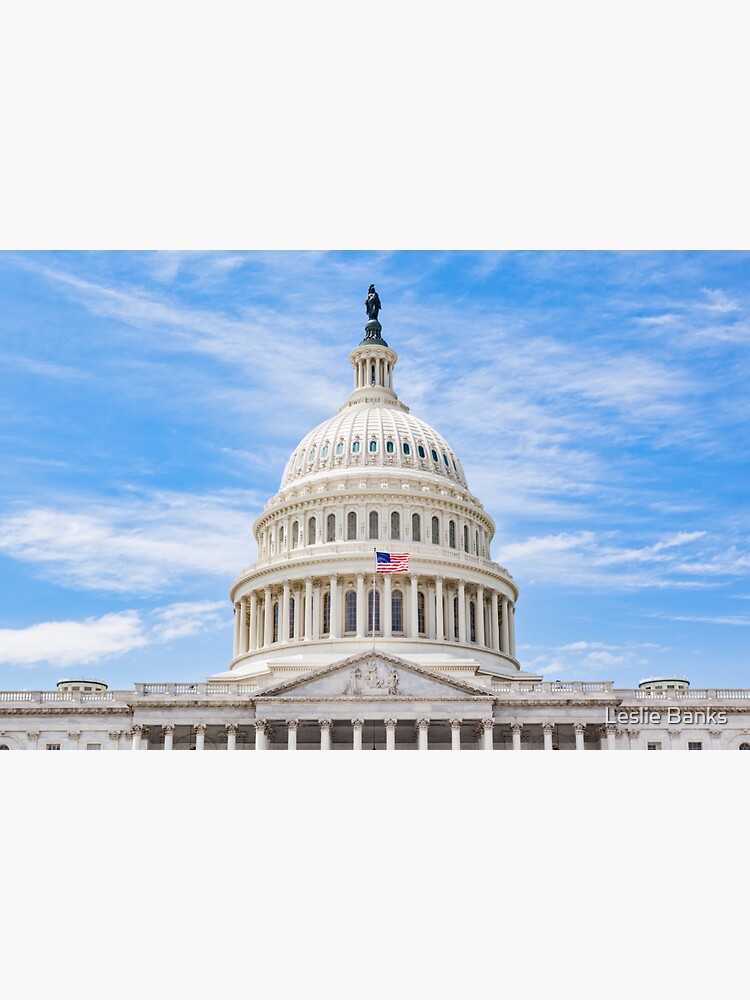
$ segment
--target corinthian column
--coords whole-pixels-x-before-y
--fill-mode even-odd
[[[501,635],[500,646],[502,652],[508,654],[510,649],[509,640],[508,610],[509,604],[507,597],[502,594],[502,612]]]
[[[523,724],[521,723],[515,723],[510,725],[512,736],[512,749],[515,751],[521,751],[521,735]]]
[[[339,638],[340,633],[339,628],[339,593],[338,578],[337,574],[332,574],[330,578],[330,639]]]
[[[585,749],[584,740],[586,724],[580,723],[574,723],[573,727],[575,735],[575,749],[583,751]]]
[[[443,602],[443,577],[439,575],[436,579],[436,638],[440,640],[444,639]]]
[[[548,723],[543,723],[542,726],[544,742],[544,750],[553,750],[552,735],[553,737],[554,724]]]
[[[234,603],[234,627],[233,650],[233,659],[239,655],[240,643],[240,618],[241,606],[239,602]]]
[[[459,642],[466,643],[467,639],[466,628],[466,607],[465,584],[463,580],[458,581],[458,610]]]
[[[267,724],[265,720],[255,720],[254,724],[256,733],[255,746],[256,751],[267,749],[266,742],[266,730]]]
[[[498,621],[498,593],[494,588],[491,592],[491,605],[490,628],[490,633],[488,645],[495,650],[499,650]]]
[[[227,751],[236,751],[236,741],[239,728],[239,724],[226,724],[227,734]]]
[[[494,750],[493,733],[494,720],[490,718],[482,720],[481,724],[483,731],[483,750]]]
[[[299,723],[299,720],[290,720],[287,722],[288,744],[288,751],[297,751],[297,735]]]
[[[365,623],[367,610],[366,606],[365,583],[364,573],[361,572],[356,575],[357,583],[356,624],[356,634],[357,638],[364,638],[366,631]]]
[[[477,644],[481,646],[485,646],[485,626],[484,599],[484,589],[481,585],[477,587],[476,608],[476,636]]]
[[[430,720],[423,718],[418,720],[416,724],[418,740],[417,750],[428,750],[428,736]]]
[[[410,584],[410,606],[408,634],[410,638],[416,638],[419,636],[418,617],[418,578],[417,574],[410,574],[409,580]]]
[[[132,748],[135,752],[141,749],[141,743],[143,728],[141,725],[134,725],[132,731]]]
[[[174,744],[174,738],[175,724],[167,724],[163,727],[164,731],[164,751],[172,751]]]
[[[321,737],[320,750],[331,750],[332,746],[332,733],[333,725],[332,720],[320,720],[320,729]]]
[[[454,751],[461,751],[461,719],[450,719],[451,735],[451,749]]]
[[[395,719],[385,719],[384,723],[386,731],[386,750],[395,750],[395,733],[397,722]]]
[[[273,640],[272,613],[271,588],[270,585],[264,588],[264,632],[263,643],[265,647],[271,646]]]
[[[312,579],[309,575],[305,579],[305,601],[304,624],[304,636],[305,640],[311,640],[313,635],[313,602]]]
[[[250,633],[249,648],[251,650],[257,649],[259,645],[258,632],[258,610],[257,591],[252,591],[250,595],[250,624],[249,631]]]
[[[290,610],[290,585],[289,581],[285,581],[283,587],[283,594],[281,614],[281,620],[279,624],[279,635],[278,637],[280,642],[288,642],[289,638]]]
[[[205,723],[195,724],[196,738],[196,751],[202,751],[205,747],[205,735],[207,727]]]
[[[364,720],[358,719],[352,719],[353,743],[352,750],[362,750],[362,740]]]
[[[392,575],[389,573],[385,573],[383,582],[384,586],[383,591],[383,605],[381,608],[381,623],[384,638],[390,638],[392,635]]]
[[[515,604],[509,604],[509,652],[511,657],[515,658],[516,653],[515,646],[515,629],[514,625],[515,609]]]

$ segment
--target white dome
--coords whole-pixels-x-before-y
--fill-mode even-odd
[[[321,472],[359,469],[388,468],[427,472],[467,487],[460,461],[446,440],[431,426],[409,413],[402,404],[378,401],[369,403],[346,404],[339,413],[318,425],[304,437],[292,454],[286,466],[281,483],[282,490]]]

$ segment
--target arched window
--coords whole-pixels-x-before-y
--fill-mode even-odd
[[[346,592],[345,603],[345,631],[348,633],[355,633],[357,629],[357,594],[353,589]]]
[[[479,534],[477,530],[475,533],[475,546],[474,550],[475,554],[479,555],[480,554],[479,549]]]
[[[327,542],[334,542],[336,535],[336,515],[332,513],[327,516]]]
[[[292,543],[293,547],[297,547],[299,543],[299,522],[294,520],[292,528]]]
[[[379,536],[379,532],[378,515],[377,511],[371,511],[369,514],[369,539],[377,539]]]
[[[378,447],[378,443],[376,439],[371,439],[369,443],[369,452],[373,454],[377,452]]]
[[[316,521],[315,517],[310,517],[308,524],[308,545],[314,545],[316,541]]]
[[[353,454],[358,454],[360,451],[360,441],[356,440],[352,442],[351,450]]]
[[[344,443],[341,441],[337,443],[335,450],[335,454],[338,456],[342,456],[344,451]]]
[[[469,529],[467,525],[464,525],[463,534],[463,540],[464,550],[467,554],[469,551]]]
[[[330,591],[326,591],[323,596],[323,626],[322,630],[324,634],[330,633],[330,618],[331,596]]]
[[[432,544],[436,545],[440,544],[440,539],[439,520],[437,516],[433,516],[431,520],[431,538]]]
[[[425,611],[426,605],[424,592],[419,591],[417,601],[418,625],[418,632],[421,636],[426,634],[426,622]]]
[[[739,750],[750,750],[750,743],[746,742],[742,742],[739,747]],[[7,749],[7,747],[4,748]]]
[[[272,618],[272,641],[275,643],[279,641],[279,602],[275,601],[273,605]]]
[[[403,620],[403,592],[397,589],[392,592],[391,623],[393,633],[403,633],[404,629]]]
[[[279,547],[283,546],[285,535],[284,528],[283,524],[279,529]]]
[[[347,540],[356,540],[357,536],[357,513],[352,511],[347,516]]]
[[[425,459],[426,457],[426,452],[424,446],[420,444],[419,446],[418,444],[418,455],[420,459]]]
[[[470,642],[476,642],[476,609],[474,601],[469,601],[469,614],[470,636]]]
[[[394,452],[394,442],[390,440],[386,442],[386,453],[389,454],[393,454]]]
[[[4,744],[0,744],[0,751],[4,750],[8,750],[10,749],[8,745]],[[741,749],[743,748],[742,746]]]
[[[415,513],[412,516],[412,525],[411,529],[412,533],[412,541],[421,542],[421,519],[419,514]]]
[[[411,448],[408,442],[404,442],[402,446],[403,450],[403,454],[406,456],[410,456]]]
[[[292,639],[294,635],[294,627],[296,607],[295,597],[290,597],[289,610],[289,621],[288,638]]]
[[[456,549],[456,525],[454,520],[450,520],[449,525],[449,547]]]
[[[380,631],[380,594],[378,590],[370,590],[368,593],[368,633],[373,634],[373,628],[376,634]]]
[[[459,607],[458,598],[456,595],[453,600],[453,624],[454,638],[457,639],[459,638],[459,613],[458,609]]]
[[[400,539],[400,514],[395,510],[391,515],[391,539]]]

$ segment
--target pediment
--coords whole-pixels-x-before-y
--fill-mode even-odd
[[[451,678],[398,657],[375,650],[357,654],[303,676],[265,690],[257,699],[277,697],[371,699],[386,700],[392,698],[463,698],[472,697],[493,698],[492,692],[477,685]]]

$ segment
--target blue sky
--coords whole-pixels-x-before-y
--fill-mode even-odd
[[[439,429],[461,456],[470,487],[497,521],[493,557],[511,570],[521,587],[516,633],[523,666],[553,679],[612,679],[626,687],[651,674],[687,674],[695,686],[749,685],[750,552],[747,511],[750,254],[735,252],[303,252],[233,252],[0,253],[0,444],[3,474],[0,492],[0,688],[49,688],[62,676],[84,672],[125,688],[140,680],[200,679],[227,666],[233,629],[227,590],[237,571],[255,558],[251,522],[279,481],[287,457],[308,429],[334,412],[350,391],[349,351],[362,337],[365,289],[373,281],[381,297],[384,336],[399,354],[395,388],[413,412]]]

